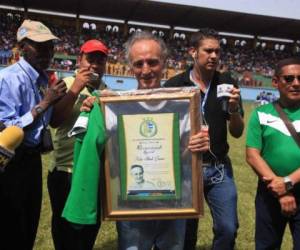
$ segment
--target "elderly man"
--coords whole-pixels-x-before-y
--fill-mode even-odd
[[[287,224],[289,224],[293,239],[294,249],[300,249],[300,212],[299,208],[300,192],[300,153],[299,144],[290,130],[285,124],[279,110],[285,115],[291,127],[294,127],[295,133],[299,135],[300,127],[300,58],[289,58],[279,61],[275,69],[275,74],[272,81],[274,87],[278,89],[280,96],[279,100],[275,102],[260,106],[253,111],[250,118],[249,123],[246,144],[246,153],[247,161],[259,177],[256,197],[255,201],[256,215],[255,244],[257,250],[268,249],[280,249],[284,232]]]
[[[20,47],[23,53],[23,58],[18,62],[4,69],[0,73],[0,119],[6,126],[15,125],[23,128],[25,135],[22,145],[17,150],[15,156],[6,168],[5,172],[0,174],[0,249],[6,250],[13,249],[20,249],[29,250],[33,248],[39,221],[42,197],[42,173],[41,152],[45,152],[51,150],[51,139],[49,131],[47,128],[51,118],[53,122],[57,112],[53,110],[53,104],[65,95],[66,89],[64,82],[59,82],[52,86],[48,87],[48,80],[45,71],[49,65],[53,55],[54,46],[52,41],[58,38],[52,34],[50,30],[40,22],[25,20],[19,28],[17,32],[17,38]]]
[[[238,226],[237,209],[237,192],[233,176],[231,163],[227,154],[229,150],[229,146],[227,140],[227,123],[231,135],[237,138],[241,136],[243,131],[244,125],[242,115],[240,95],[240,91],[236,86],[231,88],[228,94],[228,104],[221,99],[216,97],[222,83],[233,84],[232,78],[216,71],[220,56],[220,42],[216,31],[208,29],[203,29],[191,36],[189,52],[194,61],[193,67],[182,73],[170,79],[165,83],[165,87],[194,86],[198,86],[201,90],[201,108],[204,125],[209,128],[210,147],[207,151],[201,150],[203,153],[203,164],[204,194],[213,218],[213,228],[214,236],[212,249],[219,250],[229,250],[234,248],[236,234]],[[184,250],[191,250],[195,249],[197,237],[198,220],[192,219],[187,221],[187,226],[185,244]],[[207,136],[207,130],[200,133],[203,137]]]
[[[151,190],[155,189],[155,184],[151,182],[144,179],[144,170],[143,166],[139,165],[132,165],[130,169],[130,173],[132,177],[133,181],[133,182],[129,187],[129,189],[134,190]]]
[[[179,250],[183,249],[185,230],[185,226],[186,220],[180,219],[175,220],[126,221],[117,221],[118,241],[120,250],[150,250],[155,244],[159,249],[170,250]],[[130,66],[138,82],[138,89],[142,89],[161,88],[161,79],[162,77],[167,55],[167,49],[165,43],[159,38],[154,36],[150,33],[146,32],[138,32],[133,35],[126,44],[126,55]],[[209,145],[207,137],[199,139],[200,134],[197,134],[191,137],[189,148],[192,152],[207,150]],[[93,99],[87,99],[82,110],[88,110],[92,105]]]
[[[100,218],[97,224],[93,225],[86,225],[81,228],[77,228],[72,225],[61,217],[66,200],[70,190],[73,168],[73,153],[75,138],[67,135],[71,129],[80,113],[79,109],[84,99],[92,94],[93,91],[104,87],[105,85],[102,81],[102,77],[104,73],[108,53],[108,49],[104,43],[98,40],[88,40],[81,46],[80,53],[78,60],[79,64],[79,68],[75,71],[75,75],[63,79],[69,90],[66,97],[56,104],[55,109],[63,110],[61,119],[55,121],[61,123],[51,124],[56,127],[54,134],[54,152],[48,175],[48,188],[52,210],[52,234],[54,245],[56,250],[87,250],[92,249],[100,226]]]

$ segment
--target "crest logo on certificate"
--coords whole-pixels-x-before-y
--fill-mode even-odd
[[[152,137],[156,135],[157,131],[157,126],[156,124],[151,117],[146,117],[142,122],[140,126],[140,134],[145,137]]]

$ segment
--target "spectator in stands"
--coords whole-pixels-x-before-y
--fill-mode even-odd
[[[54,135],[54,152],[48,175],[48,188],[52,210],[52,230],[51,230],[55,248],[57,250],[92,250],[100,225],[100,217],[96,225],[85,225],[82,227],[77,227],[73,225],[65,219],[61,217],[63,209],[69,193],[71,185],[73,162],[73,152],[75,137],[68,137],[68,133],[71,129],[80,113],[79,109],[83,101],[87,96],[91,96],[92,92],[105,86],[101,79],[104,74],[108,51],[108,49],[104,43],[98,40],[89,40],[81,46],[79,60],[79,68],[75,71],[75,75],[67,78],[63,79],[69,89],[68,93],[69,99],[59,103],[56,108],[61,108],[64,112],[64,117],[61,124],[53,124],[56,128]]]
[[[282,238],[288,223],[293,239],[293,249],[300,249],[300,212],[299,208],[300,192],[300,163],[299,144],[292,132],[288,129],[273,103],[256,108],[252,113],[249,122],[246,144],[246,156],[247,161],[259,178],[255,202],[256,213],[255,234],[255,243],[256,249],[281,249]],[[300,58],[288,58],[278,62],[273,80],[273,84],[278,90],[280,95],[278,103],[279,108],[286,116],[296,131],[300,131],[300,67]]]
[[[19,28],[17,34],[17,38],[24,57],[18,62],[0,71],[0,120],[7,126],[15,125],[23,128],[25,135],[24,139],[20,147],[16,151],[14,158],[7,166],[4,172],[0,174],[0,249],[18,249],[31,250],[33,248],[38,226],[42,199],[42,170],[41,153],[51,150],[50,144],[51,140],[50,131],[46,129],[50,121],[55,121],[57,114],[62,111],[53,109],[53,105],[61,98],[65,96],[66,86],[62,81],[52,86],[48,86],[48,80],[45,71],[48,67],[53,55],[53,40],[57,39],[46,26],[39,22],[27,20],[25,20]]]
[[[258,46],[254,50],[252,46],[231,46],[223,44],[222,64],[228,65],[230,71],[235,71],[242,75],[244,71],[250,71],[270,78],[273,74],[272,65],[279,59],[290,56],[294,53],[290,47],[284,50],[280,50],[273,48]],[[94,30],[96,24],[92,23],[84,22],[84,27],[81,28],[81,32],[79,37],[74,24],[73,26],[62,26],[58,17],[50,27],[62,40],[55,42],[55,53],[59,54],[70,55],[77,55],[79,52],[79,45],[90,38],[97,39],[99,33]],[[167,61],[167,75],[170,77],[185,70],[185,65],[190,64],[187,48],[187,39],[178,34],[171,39],[165,36],[165,40],[171,52]],[[108,63],[115,64],[117,61],[123,65],[124,56],[122,53],[123,48],[122,46],[127,37],[113,25],[107,25],[111,27],[101,33],[102,38],[111,49],[108,55]],[[15,31],[18,26],[19,20],[15,14],[13,21],[11,16],[4,18],[0,25],[0,46],[9,45],[13,45],[16,43],[14,37]],[[251,86],[256,86],[255,81],[251,82],[247,80],[246,83]],[[57,21],[59,21],[60,26],[53,24]],[[75,65],[68,67],[73,71]],[[60,68],[64,69],[64,66],[56,65]],[[96,30],[102,25],[97,25]],[[126,71],[125,75],[130,74]]]
[[[216,70],[220,57],[220,41],[216,31],[208,29],[203,29],[192,35],[190,41],[190,53],[194,60],[194,66],[185,72],[170,79],[165,83],[165,87],[173,87],[198,86],[201,90],[202,103],[200,107],[203,116],[203,124],[209,126],[209,134],[210,148],[207,150],[202,150],[203,154],[203,163],[204,195],[211,212],[213,220],[213,228],[214,236],[212,249],[217,250],[233,250],[238,227],[237,208],[237,192],[233,177],[231,162],[228,155],[229,146],[227,140],[227,121],[230,134],[236,138],[241,137],[244,127],[243,119],[242,117],[243,113],[241,104],[240,91],[236,86],[232,88],[228,102],[228,110],[223,110],[220,100],[217,99],[217,86],[223,82],[219,81],[221,74]],[[198,219],[189,219],[187,222],[185,243],[184,250],[190,250],[195,249],[197,239]],[[199,132],[204,139],[207,135],[207,131]],[[234,84],[228,76],[228,82]]]

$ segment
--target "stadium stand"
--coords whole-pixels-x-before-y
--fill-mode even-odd
[[[132,32],[137,32],[143,29],[147,29],[160,36],[165,40],[168,45],[169,51],[169,57],[167,61],[167,70],[163,78],[167,79],[178,73],[182,72],[185,68],[192,64],[192,60],[188,53],[188,38],[191,33],[186,31],[172,32],[169,30],[146,27],[130,26],[126,29],[120,24],[105,22],[85,20],[80,20],[80,23],[76,23],[74,19],[57,16],[40,15],[35,13],[31,13],[29,18],[43,21],[61,40],[55,44],[55,55],[51,68],[57,70],[74,70],[76,66],[76,56],[79,52],[80,45],[90,38],[101,38],[107,44],[110,49],[106,71],[107,74],[125,76],[133,76],[126,64],[123,51],[123,44]],[[229,37],[222,37],[222,46],[223,52],[221,58],[220,70],[225,71],[229,70],[241,85],[253,87],[270,86],[270,78],[273,73],[273,64],[280,59],[289,56],[298,52],[293,44],[273,42],[261,43],[254,40]],[[19,59],[20,55],[17,48],[15,34],[17,29],[24,17],[24,13],[10,10],[0,9],[0,65],[7,65],[13,63]]]

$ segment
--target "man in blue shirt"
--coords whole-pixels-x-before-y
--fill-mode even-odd
[[[22,144],[16,151],[15,156],[0,176],[0,249],[4,250],[17,249],[24,249],[28,250],[33,248],[39,220],[42,196],[42,173],[41,152],[46,141],[51,142],[51,138],[47,132],[47,127],[51,119],[54,120],[59,110],[54,110],[52,106],[61,98],[65,96],[66,88],[65,83],[61,81],[52,86],[48,86],[48,79],[44,71],[47,69],[53,56],[53,40],[57,39],[46,26],[39,22],[25,20],[17,32],[17,39],[20,47],[23,53],[23,58],[18,62],[4,69],[0,73],[0,120],[7,126],[15,125],[20,127],[24,130],[25,136]]]

